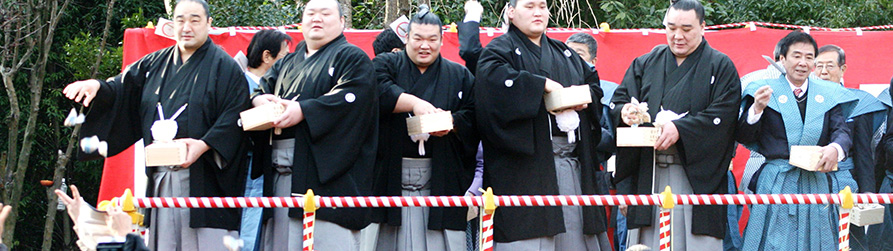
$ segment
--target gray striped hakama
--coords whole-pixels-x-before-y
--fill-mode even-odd
[[[683,251],[690,250],[723,250],[723,240],[707,235],[695,235],[691,233],[692,223],[692,205],[676,205],[672,210],[671,244],[673,250]],[[674,194],[693,194],[693,191],[675,148],[671,147],[668,151],[658,152],[656,156],[656,166],[654,174],[655,191],[660,192],[669,184]],[[642,227],[637,230],[630,230],[629,241],[630,245],[643,244],[655,250],[659,249],[659,229],[655,226],[659,226],[658,207],[655,207],[654,216],[651,226]]]
[[[303,218],[289,218],[288,213],[289,208],[273,208],[273,216],[265,222],[260,240],[264,240],[259,250],[272,251],[297,251],[303,249]],[[316,219],[314,227],[314,249],[323,251],[332,250],[359,250],[360,231],[348,229],[327,221]],[[275,140],[273,144],[272,163],[277,166],[274,175],[274,197],[291,197],[292,185],[292,172],[290,167],[293,163],[294,145],[295,139],[285,139],[283,140]]]
[[[151,250],[177,251],[186,250],[190,251],[215,250],[226,250],[223,241],[223,236],[228,235],[238,239],[238,232],[224,229],[212,228],[190,228],[189,208],[153,208],[149,232],[149,246]],[[189,197],[189,179],[190,175],[188,169],[170,166],[157,167],[157,169],[153,175],[153,180],[155,189],[154,194],[158,197]]]
[[[425,207],[403,207],[401,210],[402,226],[381,225],[378,237],[377,250],[417,251],[434,250],[462,251],[466,250],[466,236],[464,231],[456,230],[428,230],[429,208]],[[429,196],[431,192],[430,188],[431,168],[431,159],[425,158],[403,158],[402,165],[402,196]]]
[[[597,235],[583,235],[583,215],[581,206],[563,206],[562,210],[566,231],[554,236],[535,238],[503,243],[504,242],[494,243],[494,250],[520,251],[576,250],[605,251],[612,251],[606,231]],[[581,195],[581,164],[577,158],[572,155],[577,143],[568,143],[568,137],[553,136],[552,141],[553,154],[560,195]]]

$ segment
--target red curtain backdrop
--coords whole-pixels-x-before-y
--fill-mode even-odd
[[[854,31],[811,31],[812,36],[817,40],[819,46],[835,43],[846,51],[848,69],[845,75],[845,82],[848,88],[859,88],[861,84],[889,84],[893,71],[893,66],[890,60],[893,56],[893,46],[888,46],[893,40],[893,31],[865,31],[860,34]],[[593,35],[598,42],[598,58],[597,67],[601,79],[619,83],[633,59],[648,52],[655,46],[666,43],[666,35],[659,30],[632,30],[605,32],[599,32],[589,29],[554,29],[546,34],[552,38],[563,41],[572,34],[578,32],[585,32]],[[768,64],[761,56],[772,56],[775,43],[791,31],[759,27],[755,29],[747,28],[731,29],[716,31],[707,31],[705,37],[712,47],[728,55],[735,64],[740,77],[752,71],[766,68]],[[133,188],[133,147],[124,153],[106,159],[99,199],[106,200],[120,195],[125,188]],[[140,28],[126,30],[124,41],[124,66],[128,65],[149,53],[175,44],[173,40],[154,34],[154,29]],[[210,37],[214,42],[224,48],[231,56],[246,49],[254,33],[253,31],[231,31],[227,29],[216,29]],[[379,30],[349,30],[344,32],[349,42],[362,48],[369,56],[373,57],[372,43]],[[442,50],[442,56],[455,62],[464,63],[458,54],[458,38],[456,32],[445,32]],[[739,181],[750,152],[740,146],[734,161],[734,172]],[[486,30],[481,31],[481,41],[484,46],[501,33],[497,30]],[[289,29],[286,33],[293,37],[294,41],[300,41],[304,38],[299,31]],[[742,223],[746,223],[746,217],[742,217]],[[291,45],[292,52],[297,43]]]

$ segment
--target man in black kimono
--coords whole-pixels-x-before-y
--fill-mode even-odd
[[[107,80],[85,80],[70,84],[63,92],[66,96],[91,108],[81,132],[83,136],[97,135],[109,144],[108,152],[114,156],[142,138],[147,143],[154,142],[150,127],[161,116],[156,106],[162,107],[165,119],[170,119],[177,110],[187,106],[175,120],[178,126],[175,139],[187,145],[186,162],[180,166],[148,167],[147,171],[152,180],[148,185],[147,196],[182,197],[243,196],[246,173],[244,140],[241,128],[237,125],[238,113],[248,107],[248,86],[244,75],[234,60],[208,38],[208,32],[211,26],[207,3],[202,0],[182,0],[176,6],[173,14],[176,45],[150,54],[130,65],[123,73]],[[236,236],[240,222],[240,209],[170,209],[150,209],[150,247],[154,250],[223,250],[222,237],[226,234]]]
[[[585,62],[563,43],[545,36],[549,15],[546,0],[514,0],[509,3],[508,14],[511,24],[508,32],[489,43],[480,56],[475,87],[477,124],[482,138],[485,168],[484,183],[500,195],[549,195],[596,194],[596,173],[598,166],[595,147],[600,140],[601,92],[598,76]],[[603,207],[501,207],[495,214],[495,236],[497,250],[610,250],[606,232],[605,212]],[[557,113],[563,118],[580,119],[576,129],[566,128],[567,133],[557,126],[556,117],[545,110],[543,94],[572,85],[589,85],[593,102]]]
[[[277,62],[261,79],[260,91],[251,100],[256,107],[273,101],[285,107],[282,117],[274,121],[273,126],[282,131],[266,135],[268,143],[272,137],[272,146],[266,144],[254,151],[256,170],[264,170],[265,196],[289,196],[293,193],[303,194],[309,189],[322,196],[369,196],[371,192],[371,180],[377,145],[378,99],[371,60],[360,48],[348,43],[343,34],[344,20],[338,0],[310,0],[305,7],[302,20],[304,38],[295,51]],[[317,212],[315,248],[319,250],[359,250],[359,230],[369,225],[369,208],[321,208]],[[263,233],[264,250],[301,250],[302,234],[302,208],[274,209],[272,219],[266,221]]]
[[[376,165],[375,194],[382,196],[462,196],[471,183],[474,174],[477,145],[474,128],[473,101],[472,89],[474,78],[465,67],[441,57],[440,48],[442,43],[441,20],[433,13],[428,12],[427,6],[421,5],[419,13],[410,19],[406,51],[378,55],[373,61],[375,72],[379,85],[381,114],[379,151]],[[447,207],[443,208],[386,208],[381,211],[387,211],[378,240],[378,250],[466,250],[465,233],[467,208]],[[421,135],[408,136],[406,118],[411,115],[418,116],[442,111],[452,111],[454,130]],[[421,143],[414,140],[421,138],[428,138]]]
[[[664,20],[667,36],[667,45],[659,45],[650,52],[635,59],[626,73],[612,100],[615,105],[612,114],[620,127],[630,126],[629,114],[636,107],[630,103],[632,98],[648,103],[650,116],[654,119],[657,113],[662,109],[686,115],[663,125],[661,134],[653,148],[618,148],[617,155],[615,182],[630,178],[632,182],[631,191],[617,191],[621,193],[646,194],[663,191],[665,186],[670,185],[674,193],[691,194],[724,194],[728,192],[727,175],[728,167],[734,151],[734,132],[741,91],[737,72],[731,60],[724,54],[710,47],[703,37],[705,23],[703,6],[697,0],[680,0],[673,3],[668,10]],[[673,246],[678,249],[721,250],[726,224],[726,206],[699,206],[695,207],[678,205],[673,210],[685,220],[673,221]],[[653,248],[658,246],[657,208],[651,206],[631,206],[627,213],[629,229],[639,229],[638,235],[630,233],[630,243],[641,243]],[[698,219],[697,224],[692,224],[692,219]]]

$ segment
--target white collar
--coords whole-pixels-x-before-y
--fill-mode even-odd
[[[251,72],[246,70],[245,72],[248,77],[252,79],[255,83],[260,83],[260,78],[262,77],[255,75],[255,74]]]
[[[785,77],[785,78],[789,84],[791,90],[798,88],[802,90],[801,95],[804,95],[807,91],[808,86],[809,82],[809,78],[807,78],[804,82],[802,86],[798,87],[795,86],[790,80]]]

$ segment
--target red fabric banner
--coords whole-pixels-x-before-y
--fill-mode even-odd
[[[817,40],[819,46],[833,43],[846,51],[848,69],[845,76],[845,82],[848,88],[859,88],[861,84],[888,84],[893,74],[893,68],[888,64],[893,56],[893,46],[888,46],[893,40],[893,31],[812,31],[811,35]],[[585,32],[593,35],[599,43],[597,68],[601,79],[619,83],[633,59],[648,52],[655,46],[666,43],[666,37],[662,30],[628,30],[608,32],[598,32],[591,29],[555,29],[546,34],[550,37],[563,41],[572,34],[578,32]],[[775,44],[791,30],[784,30],[758,27],[753,29],[749,28],[730,29],[717,31],[710,30],[705,33],[706,39],[712,47],[728,55],[735,64],[740,76],[767,67],[768,63],[761,55],[772,56]],[[133,152],[132,148],[124,153],[106,159],[99,199],[104,200],[120,195],[124,188],[133,188]],[[175,44],[173,40],[154,34],[154,28],[127,29],[124,40],[124,62],[125,66],[152,52]],[[215,29],[210,38],[232,55],[246,49],[255,31],[239,30]],[[363,49],[369,56],[373,57],[372,43],[380,31],[376,30],[349,30],[344,32],[347,40]],[[442,50],[442,55],[446,58],[459,63],[464,63],[458,54],[459,43],[456,32],[445,32]],[[734,162],[736,176],[740,180],[749,152],[740,146]],[[503,32],[491,29],[483,29],[481,33],[481,41],[484,46]],[[297,42],[303,39],[302,33],[296,30],[285,31]],[[291,48],[292,52],[297,43],[292,43]],[[742,223],[746,223],[746,215],[742,219]]]

